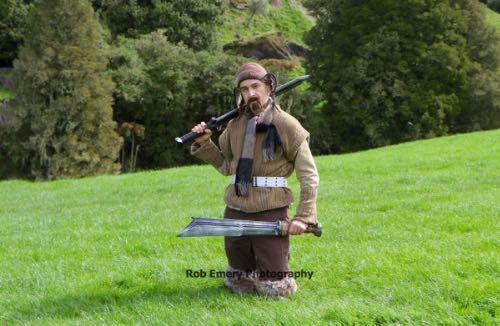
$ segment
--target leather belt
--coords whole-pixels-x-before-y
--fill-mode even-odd
[[[252,185],[255,187],[288,187],[287,177],[275,177],[259,176],[255,176],[253,177],[252,178]],[[234,174],[232,177],[231,183],[234,184],[235,182],[236,177]]]

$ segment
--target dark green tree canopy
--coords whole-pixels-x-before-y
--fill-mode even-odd
[[[474,56],[471,44],[471,28],[476,24],[482,25],[467,18],[466,11],[477,9],[469,0],[453,5],[448,1],[386,0],[350,1],[344,0],[310,0],[305,3],[317,18],[317,24],[305,39],[311,48],[307,62],[307,67],[312,76],[314,88],[321,91],[326,101],[323,110],[335,133],[336,144],[330,149],[344,151],[384,145],[408,140],[445,134],[457,130],[457,122],[463,115],[465,107],[470,106],[471,82],[471,72],[476,62],[483,61],[482,67],[486,67],[488,59],[477,58],[485,53],[495,54],[496,40],[491,45],[481,41],[481,55]],[[493,63],[488,69],[496,70],[497,64]],[[469,5],[468,10],[463,9],[464,3]]]
[[[25,34],[26,21],[30,8],[32,7],[31,0],[0,0],[0,67],[10,67],[13,61],[17,56],[17,52],[18,46],[22,43],[24,32]]]
[[[216,43],[215,26],[221,22],[222,8],[222,1],[188,0],[129,0],[125,1],[119,0],[93,0],[94,7],[108,26],[113,36],[123,35],[136,38],[142,34],[147,34],[157,30],[162,29],[170,42],[175,43],[181,42],[193,49],[200,50],[213,49]]]
[[[14,62],[14,90],[16,94],[13,112],[17,115],[12,137],[11,157],[23,167],[26,173],[36,178],[49,179],[68,177],[75,177],[118,172],[119,166],[116,162],[121,143],[121,139],[114,130],[116,126],[112,118],[112,96],[113,84],[106,72],[107,64],[103,40],[90,3],[85,0],[40,0],[36,5],[29,20],[29,32],[26,36],[24,46],[20,48],[19,59]]]
[[[111,54],[111,71],[116,84],[115,97],[115,118],[118,122],[133,121],[145,126],[145,134],[141,144],[141,151],[138,156],[138,166],[145,168],[164,167],[195,162],[184,147],[177,146],[173,140],[175,136],[181,135],[190,130],[195,123],[203,120],[207,121],[211,116],[219,115],[231,109],[233,104],[232,93],[235,72],[242,60],[222,53],[212,53],[205,51],[195,51],[185,46],[171,43],[165,36],[163,31],[159,30],[136,39],[122,37],[118,39],[117,43]]]
[[[104,24],[108,27],[114,39],[120,35],[136,38],[143,34],[147,34],[162,28],[171,43],[181,42],[196,50],[213,50],[217,44],[215,26],[221,22],[223,10],[222,1],[187,0],[89,0]],[[17,56],[18,48],[23,43],[28,14],[36,0],[0,0],[0,67],[12,66],[12,62]]]
[[[489,8],[497,12],[498,13],[500,13],[500,0],[486,0],[481,2],[485,2]]]

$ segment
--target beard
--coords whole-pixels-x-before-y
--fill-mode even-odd
[[[261,104],[258,98],[256,97],[249,99],[248,106],[251,112],[256,116],[263,112],[264,109]]]

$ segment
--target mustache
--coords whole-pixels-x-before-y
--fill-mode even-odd
[[[263,108],[260,102],[261,101],[255,100],[251,101],[249,101],[248,106],[248,107],[253,114],[255,115],[259,115],[263,110]]]
[[[259,98],[257,97],[251,97],[250,99],[249,97],[248,104],[250,104],[259,100]]]

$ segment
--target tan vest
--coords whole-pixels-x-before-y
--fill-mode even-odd
[[[276,151],[274,161],[263,162],[263,143],[266,133],[261,131],[256,134],[256,139],[252,172],[252,176],[273,176],[288,177],[293,173],[294,167],[293,161],[301,144],[309,137],[308,133],[293,116],[278,108],[273,114],[272,123],[276,126],[283,146]],[[245,129],[248,116],[240,115],[229,122],[227,127],[219,138],[220,151],[213,142],[207,142],[200,147],[195,144],[192,148],[192,154],[213,165],[224,175],[234,175],[236,170],[243,146]],[[279,188],[251,187],[248,197],[240,197],[236,195],[234,184],[229,184],[225,190],[224,201],[229,207],[246,212],[256,212],[288,206],[294,200],[290,188]]]

